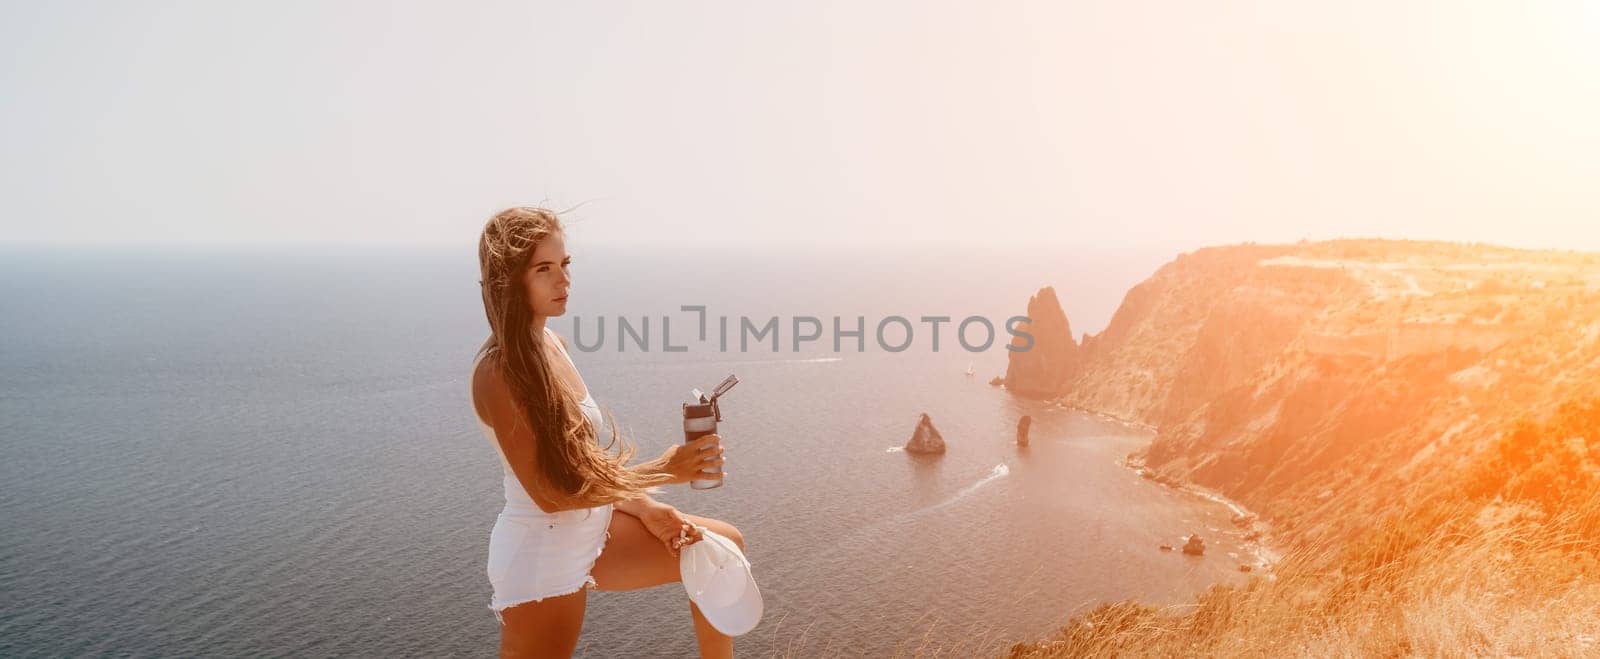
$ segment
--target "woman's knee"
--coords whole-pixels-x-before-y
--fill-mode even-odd
[[[739,546],[742,553],[745,549],[745,541],[741,531],[735,526],[731,524],[727,524],[726,532],[719,532]]]
[[[639,589],[679,581],[678,559],[669,553],[662,541],[649,532],[637,518],[622,512],[613,516],[608,539],[591,572],[596,580],[598,589],[620,591]]]
[[[740,548],[741,552],[745,551],[745,540],[741,531],[734,525],[725,521],[694,515],[685,515],[694,522],[730,539]]]

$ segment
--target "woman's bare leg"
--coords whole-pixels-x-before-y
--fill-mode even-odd
[[[684,516],[696,524],[703,526],[731,540],[740,548],[741,552],[745,551],[745,543],[741,532],[734,526],[728,522],[692,514],[683,513]]]
[[[611,535],[591,572],[600,590],[621,591],[652,587],[681,581],[678,558],[671,555],[658,539],[647,530],[637,518],[620,511],[614,511],[610,527]],[[732,657],[732,638],[716,630],[702,615],[697,605],[689,601],[701,656],[706,659]],[[732,539],[743,549],[743,539],[736,528],[726,522],[694,515],[683,514],[691,521]]]
[[[715,629],[703,615],[697,605],[691,600],[690,605],[698,642],[702,657],[732,657],[732,638]],[[684,517],[697,524],[726,537],[735,542],[743,552],[744,540],[741,533],[731,524],[715,519],[684,513]]]
[[[504,658],[519,657],[541,658],[550,657],[569,658],[575,650],[580,637],[586,606],[586,588],[570,594],[545,598],[536,602],[529,602],[506,608],[501,613],[504,624],[501,631],[500,657]]]

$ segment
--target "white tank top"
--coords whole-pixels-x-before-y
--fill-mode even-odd
[[[546,514],[537,505],[516,477],[492,427],[481,418],[477,417],[479,425],[499,456],[503,467],[503,487],[507,511],[531,513],[542,515]],[[593,392],[584,381],[586,396],[580,403],[580,407],[588,417],[596,430],[597,438],[602,426],[602,417],[597,403],[593,397]],[[557,346],[576,372],[576,368],[565,348],[553,331],[546,327],[545,332]],[[474,372],[483,355],[481,353],[473,364]],[[583,382],[580,374],[579,379]]]

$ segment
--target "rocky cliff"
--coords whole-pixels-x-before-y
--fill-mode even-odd
[[[1288,245],[1244,245],[1201,249],[1179,257],[1130,290],[1106,329],[1076,344],[1058,334],[1069,325],[1051,288],[1043,289],[1028,302],[1044,354],[1012,353],[1005,386],[1019,395],[1050,399],[1153,426],[1158,434],[1150,446],[1130,457],[1163,477],[1218,489],[1292,530],[1324,538],[1341,536],[1367,514],[1430,483],[1442,488],[1518,415],[1549,413],[1577,393],[1594,394],[1600,374],[1600,255],[1428,242],[1350,240]]]

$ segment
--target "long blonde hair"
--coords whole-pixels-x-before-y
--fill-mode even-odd
[[[480,239],[479,252],[484,307],[493,336],[484,348],[483,363],[499,369],[523,418],[534,433],[536,469],[541,476],[535,486],[546,499],[561,509],[599,506],[657,490],[656,486],[671,481],[669,474],[648,475],[624,466],[637,450],[620,437],[613,417],[610,443],[603,448],[597,443],[598,430],[581,410],[576,391],[552,371],[542,347],[544,339],[533,325],[533,313],[523,276],[535,249],[549,236],[564,230],[554,212],[536,207],[514,207],[496,214],[486,223]],[[620,443],[620,452],[614,456],[609,451]]]

